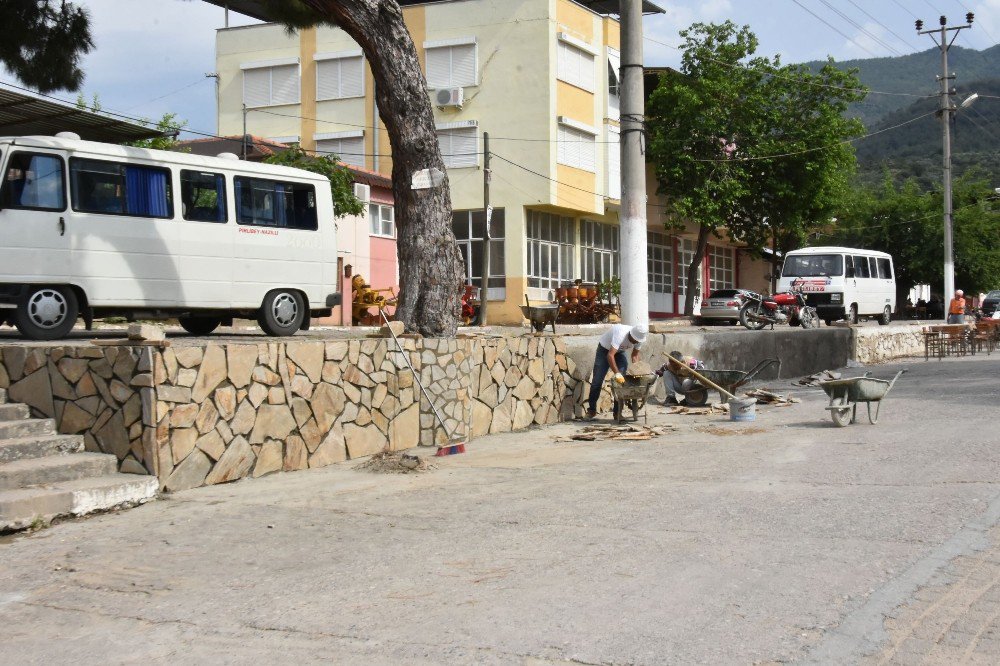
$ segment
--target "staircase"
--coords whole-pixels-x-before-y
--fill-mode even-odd
[[[0,532],[23,529],[40,522],[45,523],[58,516],[74,516],[141,503],[156,496],[159,484],[155,477],[118,473],[115,455],[85,452],[82,435],[57,435],[53,419],[31,418],[27,405],[7,403],[7,392],[0,388]]]

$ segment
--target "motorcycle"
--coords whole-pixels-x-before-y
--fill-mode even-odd
[[[787,323],[792,326],[801,326],[804,330],[819,327],[819,318],[815,308],[807,305],[802,289],[793,284],[789,291],[766,297],[755,293],[748,295],[739,312],[739,321],[746,329],[759,330],[770,324],[773,330],[774,324]]]

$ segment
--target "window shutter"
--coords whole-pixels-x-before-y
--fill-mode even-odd
[[[439,147],[445,166],[450,167],[454,166],[453,145],[451,131],[438,131]]]
[[[360,97],[364,95],[363,76],[364,70],[362,57],[345,58],[340,60],[341,97]]]
[[[608,196],[613,199],[621,199],[621,163],[620,140],[620,131],[616,128],[609,126],[607,135],[609,141],[606,145],[608,166],[607,171],[608,184],[607,189]]]
[[[363,168],[365,166],[364,145],[364,137],[358,137],[354,138],[346,138],[341,140],[340,150],[342,151],[341,158],[344,163],[354,166]]]
[[[295,104],[299,102],[299,86],[298,65],[284,65],[271,68],[271,104]]]
[[[261,68],[244,70],[243,74],[244,78],[243,83],[243,100],[247,107],[256,107],[267,106],[270,102],[270,68]]]
[[[455,130],[452,139],[453,154],[455,154],[455,166],[459,167],[474,166],[478,165],[478,141],[477,128],[472,127],[465,129]]]
[[[341,80],[341,60],[337,59],[319,61],[316,63],[317,79],[317,100],[335,99],[340,97]]]
[[[426,75],[428,87],[432,89],[446,88],[451,87],[451,52],[450,48],[444,47],[436,47],[425,50],[426,58]]]
[[[475,44],[470,44],[451,47],[451,84],[454,86],[472,86],[476,84],[477,80],[477,53]]]

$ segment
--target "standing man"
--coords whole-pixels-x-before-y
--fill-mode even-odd
[[[948,315],[947,324],[964,324],[964,318],[966,305],[963,290],[956,290],[954,297],[949,304]]]
[[[649,328],[645,325],[632,326],[621,324],[615,324],[601,336],[596,350],[593,374],[586,415],[586,419],[593,419],[597,413],[597,402],[606,376],[609,370],[614,373],[614,382],[625,383],[623,372],[629,367],[625,352],[631,350],[631,361],[636,362],[639,358],[639,349],[646,340]]]

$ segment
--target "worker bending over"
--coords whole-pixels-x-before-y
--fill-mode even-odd
[[[622,324],[615,324],[600,337],[596,350],[593,375],[586,414],[586,418],[593,419],[597,413],[597,404],[604,380],[609,370],[614,373],[614,382],[625,383],[623,372],[629,367],[625,352],[631,350],[631,361],[636,362],[639,358],[639,349],[646,340],[648,333],[648,327],[644,325],[631,326]]]

